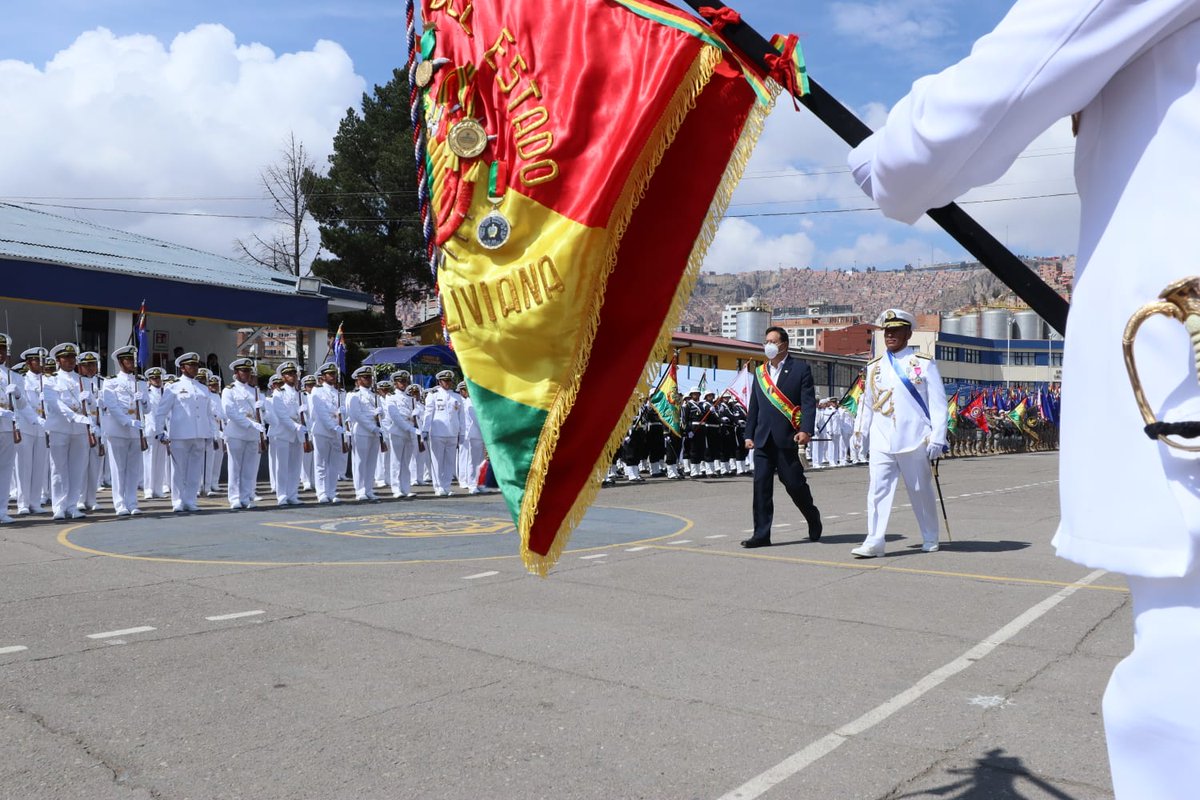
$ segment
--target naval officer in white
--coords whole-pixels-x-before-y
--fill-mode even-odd
[[[1122,334],[1130,315],[1174,281],[1199,273],[1200,229],[1194,218],[1200,195],[1200,3],[1195,0],[1019,0],[995,30],[976,43],[967,58],[938,75],[921,79],[890,113],[887,125],[849,155],[855,178],[886,215],[909,223],[976,186],[998,179],[1033,140],[1052,125],[1079,111],[1074,167],[1080,202],[1081,227],[1063,374],[1060,476],[1061,523],[1054,541],[1060,557],[1129,575],[1136,635],[1133,653],[1116,668],[1104,700],[1104,716],[1115,795],[1122,800],[1191,797],[1200,781],[1200,684],[1194,678],[1200,653],[1200,467],[1195,456],[1148,439],[1131,391],[1113,378],[1121,373]],[[1200,391],[1185,329],[1164,319],[1144,326],[1135,351],[1143,382],[1159,420],[1200,420]],[[1096,502],[1099,485],[1120,487],[1121,499]]]
[[[854,436],[861,441],[864,432],[869,433],[869,474],[866,541],[850,552],[861,559],[884,556],[886,533],[897,483],[903,477],[921,532],[924,552],[938,551],[939,530],[931,462],[941,457],[947,442],[947,402],[941,378],[934,360],[908,346],[915,320],[911,314],[899,309],[888,309],[880,318],[887,353],[868,364],[865,384]]]

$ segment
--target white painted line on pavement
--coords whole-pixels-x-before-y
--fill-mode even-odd
[[[679,545],[688,544],[692,543],[692,540],[677,540],[675,541],[665,542],[664,545]]]
[[[727,535],[723,534],[720,534],[716,535],[711,535],[704,537],[707,539],[713,539],[726,538]]]
[[[266,612],[263,610],[253,610],[251,611],[239,612],[221,615],[211,616],[204,617],[208,621],[224,621],[261,615]]]
[[[638,546],[636,547],[626,548],[625,552],[638,552],[650,549],[648,546]]]
[[[790,527],[792,523],[778,523],[774,526],[777,527]]]
[[[838,519],[840,515],[826,515],[825,514],[824,519],[830,519],[828,520]]]
[[[133,628],[90,634],[86,636],[90,639],[103,639],[155,631],[156,628],[148,626],[142,626]]]
[[[856,719],[795,753],[783,761],[737,788],[721,796],[720,800],[752,800],[801,771],[854,737],[863,733],[892,716],[953,676],[966,669],[1015,636],[1081,588],[1094,582],[1106,574],[1106,570],[1096,570],[1032,607],[952,661],[928,674],[912,686]]]
[[[471,580],[488,577],[494,576],[500,574],[498,571],[488,571],[463,577],[464,580]]]
[[[589,560],[596,559],[605,558],[609,555],[606,553],[599,553],[579,557],[582,560]]]
[[[5,647],[0,647],[0,655],[4,655],[9,654],[26,651],[28,648],[24,646],[9,646]]]

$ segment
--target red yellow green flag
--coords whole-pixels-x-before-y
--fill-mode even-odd
[[[682,437],[682,428],[680,414],[680,398],[677,377],[677,353],[672,359],[658,387],[649,397],[649,401],[656,414],[667,428],[677,437]]]
[[[956,433],[957,429],[959,410],[958,403],[960,394],[956,392],[947,404],[947,428],[950,433]]]
[[[608,465],[635,413],[634,391],[646,377],[649,364],[657,374],[701,264],[770,106],[756,96],[741,64],[707,25],[658,0],[423,0],[423,62],[415,72],[423,91],[432,213],[440,259],[438,279],[447,330],[468,382],[491,462],[521,537],[521,552],[527,568],[542,575],[555,563],[600,486],[599,471]]]
[[[861,398],[864,393],[865,388],[863,375],[859,375],[855,382],[845,397],[839,405],[849,410],[853,414],[857,415]]]

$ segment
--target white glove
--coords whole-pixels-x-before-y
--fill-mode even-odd
[[[336,434],[341,435],[345,433],[345,430],[341,425],[333,427]]]
[[[139,391],[134,393],[133,398],[136,402],[141,402],[145,400],[145,395]]]
[[[256,409],[261,409],[265,406],[263,402],[260,398],[260,400],[256,400],[253,407]]]
[[[6,393],[9,395],[13,395],[18,392],[18,388],[15,384],[9,383],[6,387]]]
[[[944,445],[940,444],[932,443],[928,445],[927,453],[930,461],[935,461],[943,457],[944,453]]]
[[[78,424],[89,425],[90,427],[91,421],[87,416],[81,415],[74,415],[73,421]]]
[[[252,428],[261,434],[265,432],[265,426],[260,423],[252,421],[251,424]]]
[[[143,423],[138,420],[132,420],[130,425],[133,429],[140,430],[143,428]]]
[[[80,393],[80,401],[86,401],[92,399],[92,394],[89,390],[85,390]]]

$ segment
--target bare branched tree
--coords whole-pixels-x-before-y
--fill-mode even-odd
[[[300,275],[303,263],[310,246],[310,238],[304,226],[309,214],[307,198],[311,192],[311,184],[315,178],[315,166],[302,143],[291,132],[278,161],[263,168],[260,178],[265,197],[271,201],[273,214],[279,220],[278,231],[267,240],[255,233],[250,240],[236,239],[237,247],[245,258],[263,266],[293,275]]]

